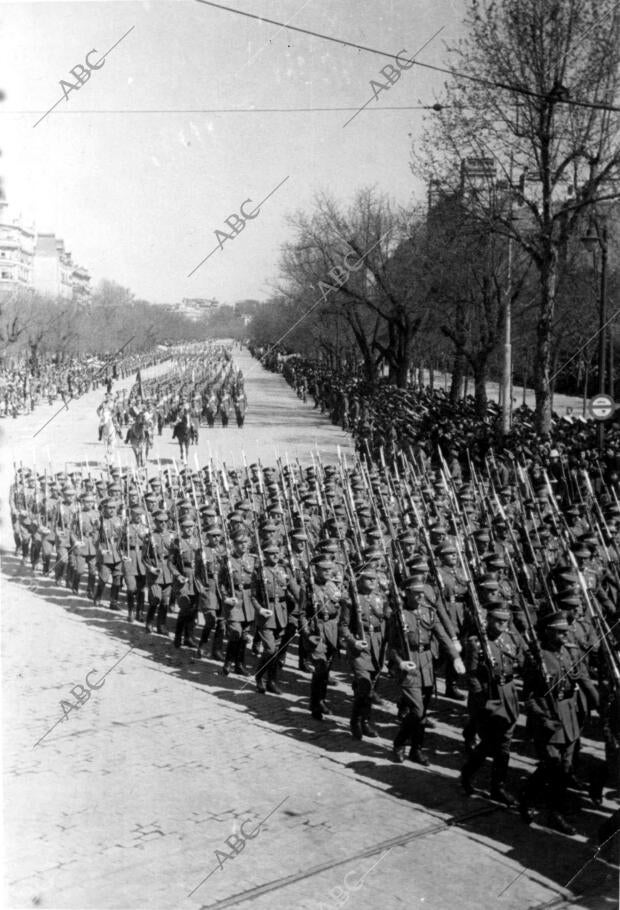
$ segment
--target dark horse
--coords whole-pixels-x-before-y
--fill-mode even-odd
[[[135,455],[138,467],[144,467],[147,459],[151,443],[151,438],[148,426],[141,414],[138,414],[128,430],[125,442],[131,445]]]
[[[189,447],[192,436],[193,427],[188,414],[184,413],[182,417],[176,424],[173,431],[173,439],[179,440],[181,460],[186,462],[188,457]]]

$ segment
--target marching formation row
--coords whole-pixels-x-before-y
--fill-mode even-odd
[[[105,386],[110,391],[114,380],[123,378],[141,368],[146,368],[169,358],[170,350],[163,348],[145,354],[68,357],[61,356],[24,358],[0,367],[0,417],[9,416],[16,418],[21,414],[28,414],[42,403],[52,404],[60,399],[66,405],[71,399],[79,397],[100,386]]]
[[[545,823],[565,833],[575,832],[565,815],[566,791],[578,784],[579,742],[584,724],[596,717],[606,746],[606,764],[590,769],[590,797],[599,803],[606,783],[617,780],[619,753],[620,507],[608,487],[595,493],[590,476],[584,470],[569,487],[540,466],[535,472],[515,463],[511,471],[489,459],[482,475],[472,465],[465,479],[447,465],[439,449],[436,463],[424,465],[400,455],[389,464],[360,461],[323,466],[318,458],[310,468],[279,462],[274,469],[255,464],[235,472],[209,465],[200,470],[167,470],[149,478],[115,469],[96,479],[79,471],[52,476],[19,467],[10,493],[15,545],[23,560],[78,593],[85,581],[87,595],[98,604],[108,589],[110,609],[119,610],[124,587],[128,620],[143,620],[147,633],[166,635],[172,605],[177,607],[173,649],[191,648],[196,656],[223,660],[222,674],[253,675],[258,693],[279,693],[286,650],[297,640],[300,671],[311,672],[309,708],[318,723],[328,718],[330,673],[335,656],[344,648],[350,660],[353,689],[350,729],[356,739],[377,737],[371,718],[376,681],[386,667],[400,691],[393,759],[430,763],[422,746],[438,670],[445,669],[446,697],[462,698],[458,683],[466,679],[469,692],[461,785],[468,794],[485,759],[492,758],[491,797],[509,805],[514,801],[507,786],[511,742],[522,706],[540,763],[519,796],[522,819],[531,821],[533,807],[546,807]],[[249,648],[259,657],[252,674],[245,661]],[[200,616],[203,622],[199,638],[193,636]]]
[[[488,402],[485,414],[480,414],[472,396],[454,400],[445,390],[412,386],[402,389],[384,381],[371,384],[354,375],[338,372],[323,364],[296,356],[283,358],[271,352],[262,361],[267,369],[281,373],[303,401],[314,400],[314,406],[355,437],[358,451],[365,456],[368,451],[378,458],[381,445],[390,454],[413,447],[417,458],[425,459],[440,445],[446,454],[451,451],[463,462],[469,460],[480,467],[492,449],[497,457],[515,457],[519,460],[545,459],[554,448],[566,456],[564,466],[566,473],[585,467],[598,474],[599,466],[606,472],[620,474],[620,427],[616,422],[606,427],[606,449],[601,460],[597,438],[596,421],[584,422],[578,418],[554,416],[551,441],[536,434],[534,413],[526,405],[515,410],[510,432],[504,435],[501,430],[501,410],[495,402]]]

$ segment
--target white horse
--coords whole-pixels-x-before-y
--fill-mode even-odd
[[[118,440],[118,430],[112,412],[107,409],[104,409],[101,416],[101,424],[102,432],[101,437],[105,447],[105,455],[106,461],[110,461],[114,449]]]

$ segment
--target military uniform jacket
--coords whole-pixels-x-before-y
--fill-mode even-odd
[[[174,541],[171,551],[171,557],[169,561],[169,567],[173,575],[174,580],[179,588],[180,593],[190,596],[197,594],[198,590],[195,583],[198,544],[194,537],[188,538],[178,538]],[[181,578],[186,579],[182,583]]]
[[[527,661],[524,677],[524,696],[526,700],[526,709],[532,721],[532,726],[535,739],[546,744],[563,745],[576,741],[580,734],[580,725],[579,718],[580,704],[578,700],[577,682],[586,676],[582,661],[575,666],[575,660],[569,648],[562,646],[556,651],[542,650],[542,656],[549,679],[544,681],[538,668],[533,661]]]
[[[512,725],[517,721],[519,713],[519,704],[515,681],[515,674],[524,664],[524,654],[522,640],[519,634],[508,629],[494,639],[488,639],[488,647],[493,665],[492,676],[485,660],[482,643],[477,636],[470,637],[466,643],[465,657],[470,695],[470,708],[503,717]]]
[[[146,570],[148,584],[164,586],[172,583],[173,575],[169,562],[174,541],[172,533],[166,529],[160,532],[155,531],[143,541],[143,553],[142,560]]]
[[[57,549],[69,548],[71,544],[71,529],[73,525],[76,513],[76,509],[75,505],[68,505],[62,502],[58,507],[55,517],[54,527],[55,535],[55,544]]]
[[[380,655],[386,629],[386,619],[385,602],[382,596],[376,593],[357,594],[360,611],[359,618],[352,602],[348,601],[342,605],[339,627],[340,639],[346,646],[350,658],[361,660],[365,657],[372,660],[377,667],[380,663]],[[366,639],[368,646],[368,652],[360,652],[354,646],[354,641],[360,638]]]
[[[219,583],[222,597],[235,596],[239,602],[237,606],[231,607],[224,603],[224,611],[227,620],[235,622],[251,622],[254,618],[255,609],[253,603],[251,590],[255,564],[255,557],[248,553],[238,556],[230,556],[228,560],[223,560],[219,575]],[[228,562],[232,573],[232,585],[229,577]]]
[[[285,627],[287,623],[287,605],[288,577],[285,569],[280,565],[260,567],[257,563],[251,582],[252,603],[256,612],[256,620],[257,628],[276,629]],[[260,609],[268,609],[272,611],[271,616],[267,617],[260,616]]]
[[[98,564],[113,565],[120,562],[121,556],[119,549],[119,544],[122,533],[122,523],[119,517],[114,516],[110,518],[102,518],[100,522],[99,533],[99,540],[97,556]]]
[[[95,509],[91,509],[87,511],[83,511],[76,515],[70,538],[71,545],[76,553],[83,557],[96,557],[100,518],[99,512]]]
[[[140,522],[132,522],[128,524],[125,534],[123,537],[123,544],[127,551],[124,558],[124,571],[125,575],[134,576],[146,574],[146,569],[143,558],[143,553],[144,543],[148,533],[148,529]]]
[[[329,580],[322,584],[315,583],[307,603],[305,628],[310,636],[318,636],[326,639],[333,648],[338,648],[338,630],[342,601],[341,590],[331,581]]]
[[[458,656],[455,646],[446,633],[434,609],[428,603],[422,603],[416,610],[410,610],[405,602],[403,616],[407,630],[406,634],[412,661],[416,666],[415,670],[408,672],[403,684],[410,687],[432,687],[434,682],[433,657],[431,647],[435,638],[454,660]],[[390,662],[398,669],[405,658],[400,627],[396,617],[392,617],[389,630]]]

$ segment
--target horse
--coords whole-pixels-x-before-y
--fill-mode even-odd
[[[177,439],[179,443],[181,459],[186,464],[189,451],[189,447],[192,435],[192,425],[188,413],[184,413],[182,417],[176,424],[173,431],[173,439]]]
[[[128,429],[125,442],[131,445],[136,459],[137,467],[140,468],[145,466],[151,443],[151,438],[148,426],[140,413]]]
[[[100,438],[104,444],[106,461],[109,461],[112,455],[112,451],[117,442],[118,436],[118,430],[116,422],[111,411],[105,409],[101,415],[100,432]]]

